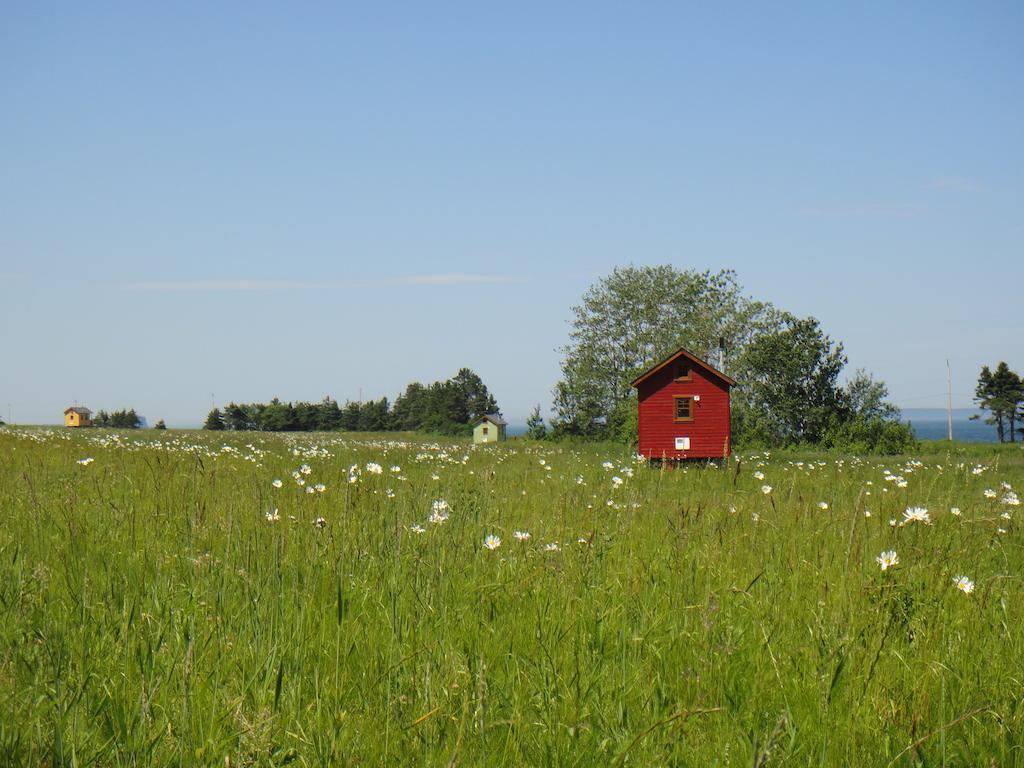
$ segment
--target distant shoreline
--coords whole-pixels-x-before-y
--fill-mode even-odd
[[[985,423],[986,413],[975,408],[952,408],[953,434],[954,440],[958,442],[981,443],[998,443],[996,428]],[[910,408],[901,410],[901,421],[911,424],[918,439],[927,440],[945,440],[948,435],[948,415],[946,410],[941,408]],[[971,421],[971,416],[977,415],[977,419]]]

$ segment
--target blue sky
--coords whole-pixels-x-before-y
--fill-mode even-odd
[[[670,263],[680,268],[735,269],[749,294],[801,315],[813,315],[846,347],[851,367],[872,370],[905,408],[945,404],[945,359],[953,363],[955,405],[968,406],[979,368],[1002,359],[1024,371],[1022,302],[1024,227],[1024,6],[1018,3],[710,4],[654,3],[419,4],[139,3],[4,5],[0,16],[0,410],[22,423],[54,423],[74,400],[96,409],[129,407],[174,426],[200,423],[211,402],[396,396],[409,381],[445,379],[465,365],[479,372],[510,419],[521,422],[534,403],[549,406],[572,307],[587,287],[617,265]]]

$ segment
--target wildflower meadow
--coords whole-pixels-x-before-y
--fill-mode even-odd
[[[875,457],[793,453],[739,454],[723,464],[654,467],[616,446],[514,441],[484,448],[389,435],[72,431],[5,428],[0,440],[0,766],[475,766],[496,765],[615,766],[1024,765],[1024,550],[1021,533],[1024,453],[1019,446],[926,446],[915,456]]]

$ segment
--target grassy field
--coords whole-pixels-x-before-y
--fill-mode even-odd
[[[5,428],[0,440],[0,766],[131,765],[587,766],[1024,765],[1024,557],[1016,492],[1024,493],[1024,452],[1018,447],[929,445],[915,456],[885,459],[789,454],[744,456],[720,468],[653,469],[615,447],[575,447],[514,442],[495,448],[354,436],[32,430]]]

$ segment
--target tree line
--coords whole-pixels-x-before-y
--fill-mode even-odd
[[[1024,425],[1024,379],[1014,371],[1010,370],[1006,362],[1002,360],[993,371],[987,366],[982,366],[975,392],[975,400],[981,409],[988,411],[990,415],[985,419],[985,423],[995,426],[999,442],[1016,442],[1015,435],[1019,432],[1024,440],[1024,427],[1017,427],[1018,423]]]
[[[453,378],[427,385],[417,382],[410,383],[391,405],[386,397],[366,402],[347,402],[342,406],[328,396],[318,403],[298,402],[283,402],[276,398],[269,403],[230,403],[222,410],[216,407],[209,412],[203,429],[242,431],[414,431],[447,435],[465,435],[471,433],[472,423],[481,415],[499,413],[497,402],[479,376],[468,368],[462,368]]]
[[[136,429],[140,427],[142,422],[134,408],[108,412],[102,409],[96,412],[91,421],[94,426],[101,427],[119,428],[128,429]]]

